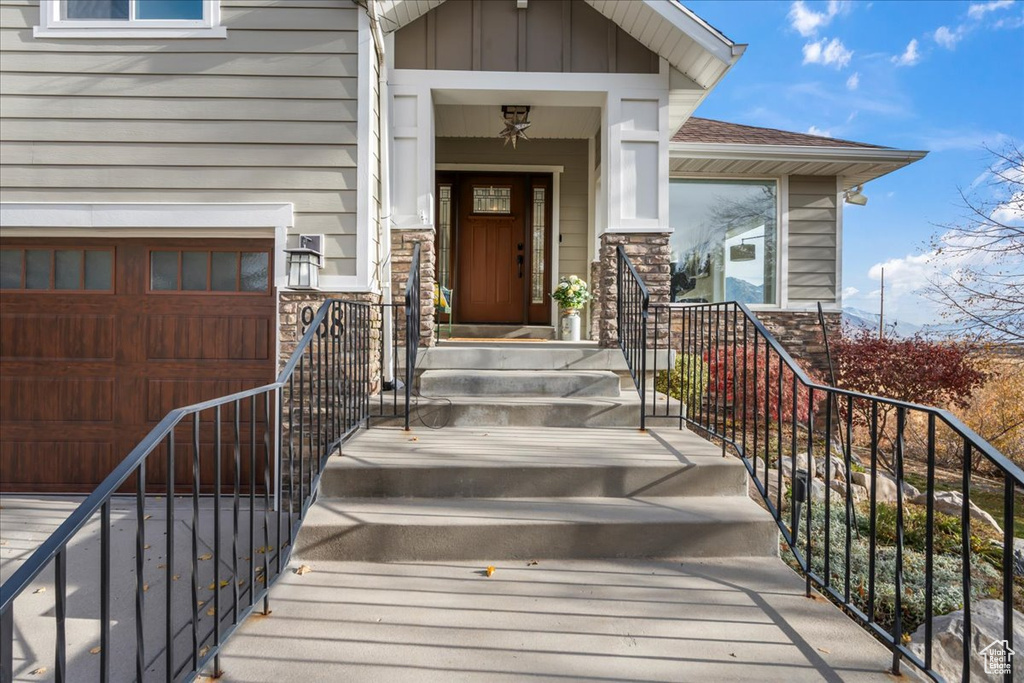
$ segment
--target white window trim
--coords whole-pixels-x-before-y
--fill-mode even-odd
[[[134,19],[113,21],[71,20],[61,18],[64,0],[40,0],[40,24],[33,29],[33,36],[37,38],[105,38],[110,39],[195,38],[227,38],[227,28],[220,25],[220,0],[203,0],[203,20],[144,20]]]
[[[669,179],[669,186],[673,180],[706,180],[726,182],[744,180],[775,183],[777,192],[776,211],[777,252],[775,277],[776,283],[776,303],[746,304],[753,311],[776,311],[789,310],[788,293],[784,288],[788,288],[788,240],[789,236],[788,193],[788,176],[729,176],[680,174],[672,173]],[[784,184],[786,193],[784,210],[782,193]],[[675,232],[674,227],[671,232]],[[787,253],[783,253],[784,248]]]

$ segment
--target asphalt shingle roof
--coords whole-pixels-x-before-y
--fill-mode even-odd
[[[775,129],[750,126],[697,117],[690,117],[673,136],[672,142],[736,144],[785,145],[824,147],[887,149],[876,145]]]

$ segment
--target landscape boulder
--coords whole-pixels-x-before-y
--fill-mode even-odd
[[[932,655],[933,669],[948,681],[958,681],[964,678],[961,674],[964,636],[964,613],[962,609],[951,613],[933,618],[932,622],[933,634]],[[981,652],[1003,638],[1002,602],[996,600],[981,600],[972,602],[971,617],[971,632],[968,637],[971,651],[971,680],[1003,680],[985,672],[985,657]],[[1024,614],[1015,610],[1014,615],[1013,674],[1014,680],[1024,680]],[[909,648],[923,659],[925,647],[924,642],[926,625],[922,624],[912,635]]]

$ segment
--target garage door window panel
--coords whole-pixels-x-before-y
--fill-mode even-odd
[[[171,292],[184,291],[202,293],[266,294],[270,287],[270,257],[268,252],[247,252],[216,250],[209,251],[187,250],[173,251],[153,250],[150,257],[150,292]]]
[[[109,292],[113,290],[113,253],[109,250],[61,249],[15,249],[2,249],[0,264],[0,288],[5,289],[61,292],[66,293],[86,290],[94,292]]]

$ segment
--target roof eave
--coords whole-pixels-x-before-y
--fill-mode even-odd
[[[749,160],[777,160],[855,161],[904,162],[908,164],[918,161],[928,155],[927,151],[886,148],[850,147],[836,147],[793,145],[747,144],[737,143],[700,143],[672,141],[670,145],[670,156],[680,157]]]

